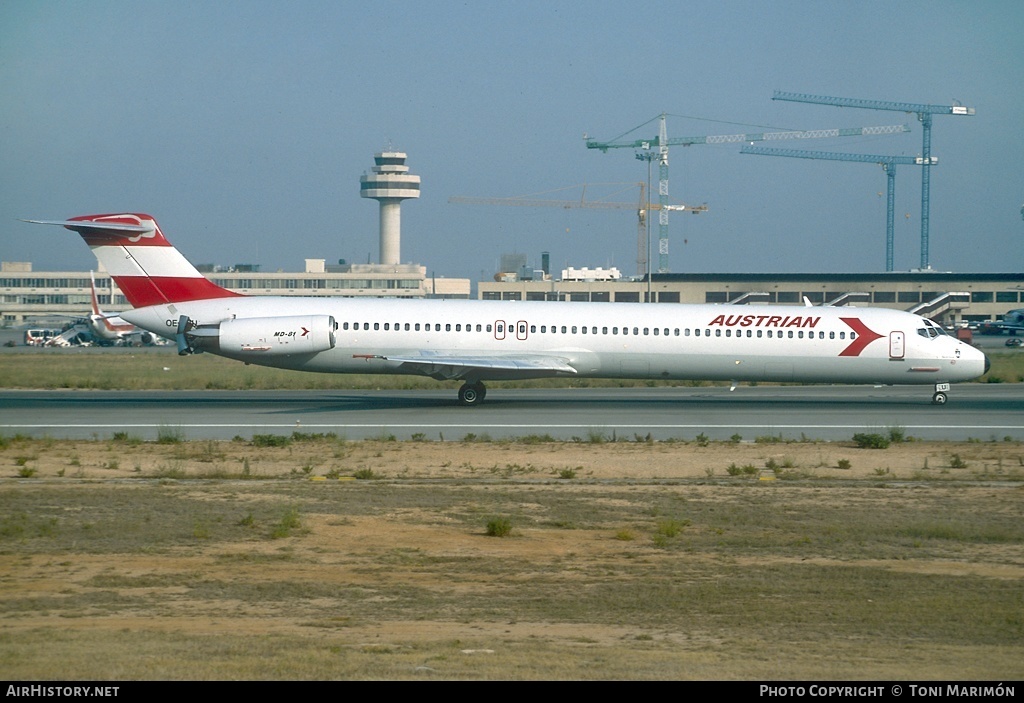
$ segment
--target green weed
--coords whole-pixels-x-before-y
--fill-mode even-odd
[[[179,428],[165,427],[159,427],[157,435],[157,444],[180,444],[185,441],[185,435]]]
[[[256,447],[286,447],[290,445],[291,441],[289,437],[283,435],[265,434],[254,434],[252,440],[252,445]]]
[[[853,442],[860,448],[884,449],[889,447],[891,440],[887,437],[883,435],[875,433],[857,433],[853,435]]]
[[[687,519],[680,520],[674,519],[663,519],[656,522],[656,534],[669,538],[673,538],[679,535],[684,528],[691,525],[691,521]]]
[[[500,517],[488,519],[486,526],[486,532],[487,536],[498,537],[505,537],[511,534],[512,528],[512,523],[508,518]]]
[[[298,508],[294,507],[289,507],[284,512],[281,518],[271,529],[270,535],[272,539],[279,539],[291,536],[294,531],[298,530],[302,527]]]

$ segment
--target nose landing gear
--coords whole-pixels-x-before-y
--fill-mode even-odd
[[[950,388],[950,383],[937,383],[935,386],[935,391],[932,397],[932,405],[945,405],[948,399],[947,394]]]

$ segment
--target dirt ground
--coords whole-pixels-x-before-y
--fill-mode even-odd
[[[38,550],[30,540],[0,542],[1,662],[11,678],[171,678],[421,678],[440,671],[445,678],[863,678],[949,678],[962,672],[977,678],[1023,675],[1021,647],[980,643],[966,656],[943,638],[903,641],[904,660],[890,660],[876,642],[842,638],[825,648],[832,631],[771,642],[769,632],[752,623],[749,639],[722,623],[658,624],[656,611],[639,618],[510,617],[497,605],[489,616],[442,616],[458,608],[451,604],[422,612],[390,606],[406,590],[444,594],[457,604],[519,584],[525,589],[580,594],[605,577],[628,589],[627,570],[644,566],[656,581],[685,567],[695,580],[720,578],[721,569],[854,568],[893,574],[892,578],[978,579],[1019,584],[1024,578],[1024,552],[1019,541],[988,544],[964,559],[921,549],[909,557],[748,552],[728,558],[695,542],[672,558],[655,540],[633,538],[642,518],[631,518],[628,529],[565,529],[545,516],[547,493],[517,500],[518,510],[538,517],[511,539],[491,539],[421,498],[343,516],[307,510],[289,540],[218,538],[219,525],[194,508],[188,519],[195,533],[186,545],[77,552],[73,546]],[[1024,447],[1017,443],[896,443],[885,449],[861,449],[849,443],[710,443],[622,442],[582,443],[350,442],[322,439],[259,448],[248,442],[10,441],[0,452],[0,503],[32,515],[31,499],[63,503],[74,494],[160,485],[192,504],[222,503],[232,486],[280,483],[305,486],[387,487],[392,492],[438,485],[467,491],[466,505],[489,506],[493,491],[571,491],[611,510],[650,498],[651,485],[666,487],[656,500],[669,500],[681,485],[687,501],[724,502],[723,486],[790,485],[785,510],[822,510],[878,500],[877,484],[919,484],[935,491],[906,491],[887,506],[966,496],[1018,520],[1020,503],[989,487],[996,482],[1019,485],[1024,471]],[[340,606],[334,591],[380,593],[379,615],[361,605]],[[262,589],[284,582],[310,584],[300,598],[268,597]],[[257,506],[269,496],[230,493],[231,499]],[[467,571],[445,571],[435,563],[477,564]],[[488,564],[516,565],[511,573],[478,571]],[[838,483],[855,487],[830,496],[819,487]],[[267,668],[260,668],[261,646],[271,647]],[[59,664],[38,654],[45,650],[57,653]],[[198,596],[218,583],[221,594]],[[295,654],[280,659],[284,645]],[[224,654],[235,646],[245,655]]]
[[[344,478],[368,469],[378,478],[405,479],[442,479],[495,478],[548,479],[570,471],[575,479],[632,480],[719,478],[744,474],[766,480],[781,478],[935,480],[1024,476],[1024,446],[1016,442],[897,442],[884,449],[860,448],[850,442],[711,442],[702,444],[695,442],[406,442],[321,440],[288,442],[286,446],[258,446],[242,441],[198,441],[162,444],[136,441],[14,441],[0,451],[0,474],[15,479],[26,469],[39,478],[125,478],[164,477],[178,478],[281,477],[300,472],[310,477]]]

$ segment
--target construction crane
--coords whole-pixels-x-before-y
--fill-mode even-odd
[[[583,189],[580,200],[556,200],[540,199],[529,196],[502,198],[494,198],[459,196],[449,197],[449,203],[545,207],[611,209],[636,209],[638,217],[637,258],[637,275],[642,276],[648,273],[647,209],[661,211],[685,211],[697,214],[708,211],[707,205],[694,206],[652,203],[645,199],[646,190],[644,182],[638,182],[628,187],[639,187],[639,198],[637,203],[615,202],[603,200],[586,200],[586,184],[582,185]],[[600,185],[621,185],[619,184],[596,184]],[[570,186],[567,188],[575,188],[580,186]]]
[[[922,169],[921,236],[920,269],[929,269],[929,235],[931,136],[932,116],[938,114],[969,116],[975,115],[975,109],[957,104],[951,105],[936,105],[811,95],[779,91],[775,91],[772,100],[778,100],[846,107],[915,113],[923,128]]]
[[[893,272],[894,226],[894,206],[896,165],[926,165],[923,157],[894,156],[844,153],[802,150],[776,149],[748,145],[744,145],[739,153],[745,154],[854,162],[880,164],[887,175],[886,268],[886,272]],[[930,157],[928,165],[936,165],[938,161],[936,157]]]
[[[659,273],[668,272],[668,213],[667,202],[669,186],[668,161],[668,146],[689,146],[701,144],[720,144],[740,142],[837,137],[890,134],[910,131],[906,125],[878,127],[771,132],[674,138],[667,138],[666,112],[659,116],[630,130],[625,135],[645,126],[655,119],[659,119],[659,134],[654,138],[620,142],[621,137],[605,142],[601,142],[584,135],[587,149],[600,149],[604,153],[613,148],[630,148],[647,150],[657,147],[659,167],[659,203],[663,206],[659,215]]]

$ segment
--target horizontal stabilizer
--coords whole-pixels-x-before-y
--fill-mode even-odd
[[[121,223],[65,220],[65,221],[36,220],[22,219],[23,222],[37,224],[63,226],[69,229],[77,231],[84,230],[98,230],[115,231],[137,233],[135,234],[155,231],[153,226],[125,224]]]

